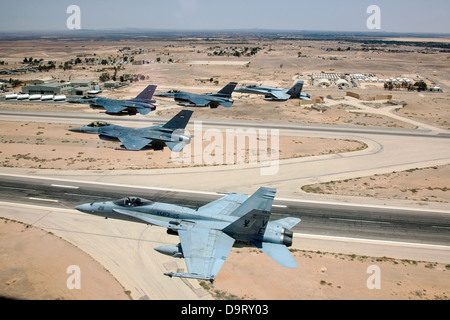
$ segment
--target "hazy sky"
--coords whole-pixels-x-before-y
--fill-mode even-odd
[[[81,29],[117,29],[132,28],[189,30],[212,29],[248,29],[252,28],[288,30],[367,31],[366,22],[370,15],[365,12],[370,5],[378,5],[381,10],[381,31],[400,32],[450,33],[450,0],[323,0],[319,1],[287,0],[127,0],[9,0],[0,0],[0,31],[54,31],[67,30],[66,22],[71,14],[65,13],[70,5],[78,5],[81,11]]]

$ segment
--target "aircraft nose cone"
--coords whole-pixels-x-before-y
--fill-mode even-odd
[[[77,210],[85,213],[90,212],[90,209],[91,205],[89,204],[84,204],[77,206],[75,209]]]
[[[81,127],[75,127],[77,128],[73,128],[69,129],[69,131],[74,132],[82,132]]]

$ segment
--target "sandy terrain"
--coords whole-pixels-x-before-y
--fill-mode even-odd
[[[409,200],[425,202],[435,202],[450,203],[450,165],[422,169],[413,169],[401,172],[395,172],[390,174],[378,175],[340,181],[332,181],[327,183],[304,186],[302,190],[309,192],[324,194],[335,194],[351,196],[369,197],[404,200]]]
[[[296,239],[291,251],[299,266],[297,269],[284,269],[255,248],[233,248],[213,285],[200,280],[200,286],[206,290],[202,296],[209,292],[214,299],[224,299],[315,300],[378,299],[393,299],[448,300],[450,296],[450,279],[447,275],[450,270],[450,265],[433,262],[420,262],[407,259],[374,258],[352,254],[331,253],[302,250],[302,242]],[[18,299],[63,299],[67,300],[90,299],[129,299],[127,288],[123,288],[116,279],[89,256],[64,240],[34,227],[24,224],[2,219],[0,223],[0,235],[3,244],[0,250],[1,269],[0,296]],[[75,263],[81,270],[81,289],[68,290],[67,282],[72,273],[67,273],[67,268]],[[369,266],[377,266],[380,271],[380,289],[368,289],[367,282],[373,271],[368,271]],[[181,260],[171,259],[172,263],[183,264]],[[175,280],[168,278],[163,279],[170,282]],[[140,272],[150,272],[146,269]]]
[[[298,269],[284,269],[280,267],[257,249],[246,248],[233,250],[211,290],[214,294],[215,290],[246,299],[309,299],[342,300],[353,299],[357,300],[382,299],[441,299],[448,300],[450,296],[450,287],[449,266],[437,263],[421,262],[383,258],[374,258],[352,255],[318,252],[290,250],[298,264]],[[369,266],[378,266],[381,271],[381,289],[369,290],[366,283],[373,272],[367,272]]]
[[[213,41],[193,43],[125,40],[115,43],[104,41],[82,42],[42,40],[30,41],[0,42],[0,60],[9,64],[6,68],[21,68],[24,57],[56,61],[57,66],[77,56],[102,59],[120,58],[119,48],[143,48],[143,53],[134,57],[149,62],[142,65],[125,64],[117,75],[141,75],[144,79],[116,91],[106,91],[101,95],[120,99],[134,97],[150,83],[157,84],[159,92],[171,89],[181,89],[198,93],[219,91],[227,82],[239,80],[239,85],[256,84],[289,88],[298,79],[305,79],[304,92],[310,93],[313,99],[329,96],[342,97],[346,94],[332,86],[328,89],[313,87],[307,76],[313,72],[374,73],[380,78],[399,77],[422,77],[430,85],[440,85],[445,93],[423,93],[400,91],[385,92],[380,85],[364,84],[352,91],[369,96],[388,93],[393,95],[393,100],[404,101],[408,104],[394,114],[444,129],[450,130],[450,77],[449,53],[437,52],[424,54],[410,46],[396,46],[382,50],[368,49],[359,44],[324,41],[309,41],[279,40],[275,41],[249,40],[237,45]],[[294,270],[281,269],[268,258],[254,249],[233,249],[211,292],[251,299],[450,299],[450,289],[448,265],[336,254],[298,251],[293,253],[300,267]],[[8,296],[26,299],[128,299],[124,289],[100,265],[66,242],[44,232],[18,224],[0,222],[0,236],[9,240],[1,242],[2,291]],[[2,122],[0,129],[0,166],[12,167],[94,170],[161,168],[170,166],[170,152],[148,151],[133,153],[117,151],[118,143],[100,141],[98,137],[67,132],[67,125],[11,122]],[[311,104],[294,100],[283,102],[267,102],[259,97],[235,94],[233,108],[196,109],[195,116],[199,118],[275,121],[298,123],[319,123],[414,129],[415,125],[388,116],[366,112],[355,113],[355,108],[345,100],[339,101],[329,110],[321,113],[311,108]],[[433,168],[310,186],[309,191],[369,197],[449,202],[449,166]],[[340,152],[362,148],[360,143],[330,139],[280,137],[280,159]],[[28,73],[14,77],[23,81],[52,77],[56,80],[87,79],[96,81],[103,72],[114,73],[112,65],[105,66],[81,64],[66,71],[58,68],[48,73]],[[79,255],[96,279],[77,293],[67,291],[66,282],[70,255]],[[96,112],[82,106],[59,104],[32,104],[0,103],[0,109],[82,111],[95,116]],[[262,48],[257,55],[250,57],[210,57],[216,45],[225,50],[229,46]],[[381,290],[369,290],[366,285],[369,265],[378,265],[382,273]],[[161,116],[172,116],[174,102],[168,99],[157,99],[161,107],[156,113]],[[384,109],[388,105],[371,104],[372,109]],[[211,83],[210,78],[217,80],[217,84]],[[203,147],[210,143],[202,140]]]
[[[110,273],[89,256],[68,242],[40,229],[24,224],[4,219],[0,219],[0,240],[2,244],[0,248],[0,297],[31,300],[81,300],[85,299],[94,300],[128,300],[129,298],[124,289]],[[67,284],[74,285],[76,280],[68,279],[76,273],[68,268],[74,264],[74,260],[82,272],[80,279],[80,289],[69,289]]]
[[[216,158],[216,146],[218,142],[203,135],[202,140],[202,151],[211,157],[203,156],[201,160],[195,151],[195,139],[199,139],[197,132],[191,144],[186,147],[184,153],[174,154],[167,148],[163,151],[145,150],[138,152],[129,152],[115,149],[120,148],[120,142],[115,142],[100,140],[97,135],[69,132],[67,128],[74,127],[61,124],[27,123],[21,122],[7,122],[3,121],[0,130],[0,164],[5,167],[37,168],[48,169],[103,170],[141,169],[184,167],[207,165],[227,164],[226,156]],[[279,159],[286,159],[325,154],[330,154],[354,151],[364,149],[365,145],[361,142],[335,139],[279,136]],[[250,155],[262,155],[256,149],[249,153],[249,145],[240,150],[235,142],[234,163],[239,161],[238,154],[244,154],[248,163]],[[270,157],[273,145],[270,132],[267,137],[267,155]],[[183,156],[189,152],[192,155],[180,164],[173,160],[178,156]],[[226,132],[221,130],[221,135],[226,147]],[[257,139],[266,139],[262,135]]]

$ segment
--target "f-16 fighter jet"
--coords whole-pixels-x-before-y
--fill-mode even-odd
[[[136,98],[128,100],[118,100],[99,97],[92,97],[77,99],[67,100],[71,103],[75,103],[90,104],[94,108],[100,107],[105,109],[107,114],[111,114],[116,115],[126,113],[130,115],[135,115],[138,113],[146,115],[157,108],[153,105],[156,101],[152,99],[157,86],[149,85],[146,89],[141,92]]]
[[[165,93],[158,94],[155,96],[162,97],[173,98],[180,106],[191,107],[207,107],[216,108],[220,105],[227,107],[231,107],[233,103],[233,100],[231,100],[231,96],[237,84],[236,82],[231,82],[217,93],[213,93],[197,94],[185,92],[177,90],[172,90]]]
[[[276,193],[275,189],[263,187],[249,197],[244,194],[229,194],[197,209],[182,207],[173,204],[159,203],[137,198],[126,198],[122,200],[111,202],[90,203],[77,206],[76,209],[82,212],[103,217],[156,225],[168,229],[167,233],[179,236],[180,241],[178,245],[161,246],[154,249],[159,252],[177,258],[185,258],[188,273],[172,272],[164,274],[171,277],[202,279],[213,282],[226,259],[233,245],[252,245],[257,247],[280,265],[289,268],[296,268],[297,264],[287,248],[292,245],[293,233],[290,229],[300,222],[300,219],[291,217],[269,222],[272,204]]]
[[[265,101],[286,101],[290,99],[294,99],[311,100],[310,95],[308,94],[303,94],[302,91],[304,82],[299,80],[292,88],[288,89],[284,89],[268,87],[256,86],[248,86],[235,89],[236,92],[243,93],[254,94],[265,95]]]
[[[172,119],[164,125],[137,129],[124,127],[110,124],[106,122],[96,121],[86,126],[69,129],[69,131],[96,134],[103,140],[120,140],[126,150],[138,151],[150,144],[154,150],[163,150],[165,144],[172,151],[177,152],[181,152],[186,145],[190,143],[192,136],[188,136],[184,135],[184,130],[194,111],[188,110],[182,110]]]

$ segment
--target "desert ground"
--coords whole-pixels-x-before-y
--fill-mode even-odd
[[[91,257],[68,242],[50,233],[23,223],[2,218],[0,222],[0,237],[2,244],[0,251],[0,284],[0,295],[5,298],[31,300],[81,300],[85,299],[94,300],[125,300],[130,299],[125,290],[112,275]],[[74,274],[69,267],[76,264],[83,272],[83,280],[79,289],[68,289],[75,281],[70,281],[69,277]]]
[[[388,174],[357,178],[358,179],[348,179],[341,181],[332,181],[327,183],[303,186],[303,191],[325,194],[335,194],[356,196],[363,197],[374,197],[380,199],[387,199],[410,200],[426,203],[430,201],[445,203],[450,203],[449,183],[450,179],[450,165],[418,169],[416,168],[401,172],[395,172]]]
[[[26,41],[0,41],[0,58],[5,69],[23,66],[23,57],[53,61],[58,67],[48,72],[28,73],[12,76],[21,81],[50,78],[54,81],[89,80],[97,81],[102,73],[113,74],[118,65],[111,62],[124,60],[123,48],[141,49],[134,59],[143,63],[122,63],[116,76],[130,76],[135,82],[119,89],[103,91],[102,96],[121,99],[134,97],[149,84],[158,84],[157,92],[177,89],[200,93],[218,91],[229,82],[238,80],[239,86],[253,84],[289,88],[297,79],[305,80],[304,92],[311,94],[313,102],[298,101],[270,102],[256,96],[235,94],[233,108],[195,108],[195,119],[224,119],[341,125],[360,127],[416,129],[422,124],[444,131],[450,129],[450,75],[449,53],[407,45],[392,45],[382,49],[351,42],[247,39],[205,41],[198,39],[191,41],[78,41],[42,39]],[[256,250],[234,248],[215,285],[202,284],[214,298],[270,299],[450,299],[449,266],[429,261],[404,261],[391,258],[375,258],[342,254],[306,251],[296,246],[293,254],[301,267],[297,270],[268,273],[272,262]],[[62,239],[19,223],[4,221],[0,223],[0,237],[4,239],[0,248],[2,263],[1,296],[22,299],[128,299],[126,291],[110,274],[88,256]],[[14,168],[89,170],[137,170],[180,166],[171,161],[171,152],[147,150],[139,153],[129,153],[117,150],[119,143],[99,140],[97,136],[66,131],[73,125],[27,121],[0,121],[0,166]],[[315,185],[305,186],[303,191],[351,196],[448,203],[450,199],[450,165],[440,166]],[[328,88],[316,87],[308,80],[311,73],[372,73],[381,78],[400,77],[421,78],[430,86],[437,85],[443,87],[444,93],[410,92],[403,89],[385,90],[382,84],[362,83],[351,91],[361,95],[361,100],[356,101],[334,86]],[[280,136],[280,159],[362,150],[365,146],[362,142],[320,138]],[[97,286],[73,294],[61,293],[61,282],[65,287],[66,269],[70,262],[66,250],[82,257],[96,279]],[[0,102],[0,110],[53,111],[91,115],[94,122],[98,111],[85,106],[61,103],[32,103]],[[374,264],[381,266],[384,280],[382,290],[367,290],[367,267]],[[157,99],[158,108],[154,115],[160,117],[171,117],[181,108],[169,99]],[[65,70],[59,66],[78,57],[110,61],[106,66],[96,63],[71,64],[71,69]],[[246,47],[259,49],[256,55],[235,57],[231,54]],[[235,267],[248,273],[241,278],[234,275]],[[371,100],[378,95],[392,95],[392,99]],[[322,113],[314,109],[314,105],[331,107]],[[395,101],[407,103],[402,107],[396,106]],[[6,82],[10,75],[1,76]],[[225,54],[219,56],[214,54],[221,51]],[[285,283],[292,284],[287,291]],[[202,141],[203,148],[209,141]],[[12,91],[20,91],[20,85]]]
[[[0,130],[0,143],[1,147],[0,158],[3,167],[9,167],[43,169],[98,170],[152,169],[198,166],[215,165],[216,163],[207,161],[207,157],[202,157],[200,164],[195,155],[191,150],[189,159],[184,159],[182,164],[175,160],[180,156],[184,156],[183,152],[174,154],[167,148],[163,151],[156,151],[152,149],[141,152],[130,152],[117,150],[120,146],[120,142],[115,142],[100,140],[97,135],[69,132],[66,124],[54,124],[19,122],[4,122]],[[287,159],[324,154],[349,152],[365,149],[365,144],[360,142],[336,139],[280,136],[278,142],[280,159]],[[235,156],[239,152],[246,156],[245,163],[249,161],[250,154],[248,143],[241,151],[235,143]],[[269,155],[275,142],[271,141],[272,137],[268,135],[266,140]],[[213,142],[200,137],[203,151]],[[216,162],[226,164],[225,154],[216,160]],[[215,148],[211,148],[211,158],[215,157]],[[223,138],[226,144],[226,133],[222,132]],[[233,163],[238,162],[237,157],[233,156]],[[196,143],[193,139],[192,146]]]
[[[203,281],[199,282],[202,297],[209,295],[214,299],[237,300],[379,300],[448,300],[450,295],[449,264],[382,257],[374,257],[333,252],[303,250],[301,241],[294,240],[294,245],[290,250],[299,266],[297,269],[285,269],[278,266],[269,258],[255,248],[233,248],[214,284]],[[0,296],[8,298],[34,300],[124,300],[131,299],[130,293],[105,269],[91,257],[65,240],[51,233],[30,225],[5,219],[0,220],[0,235],[3,244],[0,250],[1,271]],[[81,289],[69,289],[73,272],[67,270],[73,264],[81,269]],[[373,274],[372,265],[380,269],[380,287],[371,289],[369,277]]]

